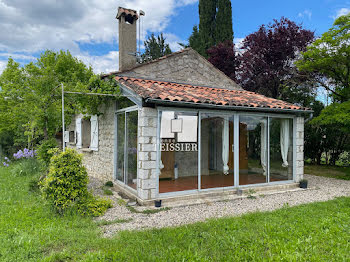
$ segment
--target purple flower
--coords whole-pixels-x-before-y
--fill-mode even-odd
[[[10,162],[10,159],[7,157],[3,158],[8,162]]]
[[[23,149],[25,150],[20,150],[16,153],[13,155],[15,159],[18,159],[16,160],[23,158],[32,158],[37,155],[36,150],[30,150],[26,148]]]
[[[3,165],[6,167],[10,166],[9,165],[8,163],[4,162],[3,161]]]

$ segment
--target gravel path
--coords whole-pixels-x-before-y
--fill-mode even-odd
[[[305,175],[311,189],[286,192],[284,193],[258,195],[256,199],[243,198],[220,202],[214,202],[189,206],[175,207],[169,210],[150,215],[139,213],[134,213],[130,211],[123,205],[118,204],[120,198],[116,193],[112,198],[115,202],[114,207],[108,210],[104,216],[97,219],[109,221],[119,219],[126,219],[131,221],[123,223],[116,223],[102,227],[105,236],[109,237],[121,230],[140,230],[150,228],[157,228],[177,226],[187,224],[203,221],[209,218],[216,218],[228,216],[237,216],[245,213],[257,211],[269,211],[281,208],[286,204],[293,206],[307,203],[330,200],[342,196],[350,196],[350,181],[338,180],[329,178]]]

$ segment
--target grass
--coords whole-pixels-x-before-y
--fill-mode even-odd
[[[309,165],[305,165],[304,170],[305,174],[311,174],[311,175],[327,177],[339,179],[350,180],[350,167],[333,166],[323,165],[313,165],[307,164]]]
[[[71,214],[60,216],[53,212],[50,207],[40,196],[39,192],[30,189],[30,183],[40,175],[13,176],[8,168],[0,168],[0,261],[350,261],[350,198],[341,198],[331,201],[292,207],[286,206],[282,209],[271,212],[253,213],[234,218],[211,219],[205,222],[173,228],[147,230],[139,232],[133,231],[124,231],[112,238],[103,238],[98,224],[92,218]]]
[[[125,223],[132,221],[132,219],[130,218],[128,219],[117,219],[109,221],[105,220],[102,220],[96,221],[96,223],[98,226],[102,226],[114,224]]]

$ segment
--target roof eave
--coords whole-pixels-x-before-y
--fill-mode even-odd
[[[226,110],[246,111],[253,112],[261,112],[280,113],[307,114],[313,113],[313,110],[303,109],[284,109],[280,108],[258,107],[237,106],[227,105],[222,105],[202,103],[197,103],[181,101],[170,101],[158,99],[146,98],[145,101],[146,104],[150,103],[151,104],[170,106],[168,105],[174,106],[202,108],[212,108]]]

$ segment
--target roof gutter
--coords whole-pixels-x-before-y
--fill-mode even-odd
[[[313,112],[313,110],[290,109],[273,108],[255,107],[237,106],[209,104],[205,104],[203,103],[199,104],[190,102],[176,101],[169,101],[158,99],[145,98],[145,103],[151,103],[160,105],[171,106],[169,105],[176,106],[190,107],[201,108],[213,108],[225,110],[249,111],[262,112],[295,113],[299,113],[309,114]]]

